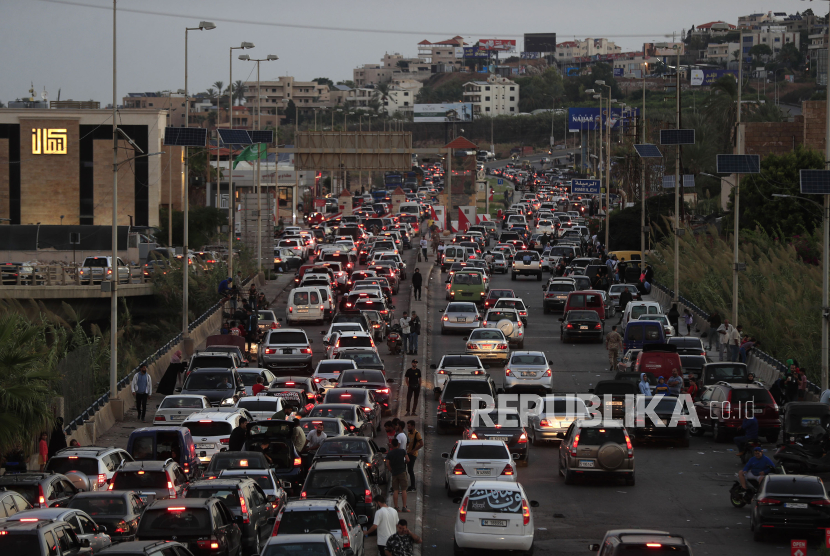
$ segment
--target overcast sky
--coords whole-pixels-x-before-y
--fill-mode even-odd
[[[719,20],[735,24],[738,16],[756,12],[776,11],[794,13],[811,7],[817,12],[826,10],[828,3],[793,0],[698,0],[690,2],[671,0],[570,0],[424,0],[404,2],[372,0],[244,0],[118,0],[118,99],[131,92],[184,88],[184,28],[205,20],[216,22],[216,30],[189,33],[189,91],[199,93],[221,79],[227,86],[229,48],[247,40],[257,47],[246,52],[253,58],[276,54],[280,60],[261,64],[262,80],[290,74],[300,81],[325,76],[337,81],[352,78],[352,68],[367,63],[378,63],[384,52],[398,52],[408,57],[417,55],[417,43],[424,39],[439,41],[459,34],[470,42],[487,38],[519,39],[523,33],[556,32],[558,42],[589,37],[608,37],[627,51],[642,49],[642,42],[667,40],[694,25]],[[60,99],[99,100],[104,106],[112,100],[112,0],[0,0],[0,39],[2,46],[0,98],[3,102],[26,96],[32,82],[38,95],[46,88],[50,100]],[[255,79],[255,63],[236,60],[241,51],[234,51],[233,81]]]

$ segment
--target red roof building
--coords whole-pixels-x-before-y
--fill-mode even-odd
[[[444,149],[467,150],[476,150],[478,149],[477,145],[463,137],[458,137],[443,147]]]

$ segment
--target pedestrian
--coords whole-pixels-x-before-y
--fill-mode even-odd
[[[724,361],[724,351],[728,356],[729,348],[729,340],[734,328],[730,324],[727,318],[724,318],[722,324],[717,328],[719,352],[719,361]]]
[[[633,297],[630,291],[626,285],[619,297],[620,314],[620,318],[618,324],[621,324],[627,307],[630,302],[633,301]]]
[[[247,351],[251,353],[251,344],[256,345],[257,341],[258,325],[258,320],[257,316],[250,307],[246,309],[245,332],[245,336],[247,344]]]
[[[257,396],[261,392],[267,388],[264,384],[264,380],[262,376],[258,377],[256,383],[252,387],[252,395]]]
[[[403,345],[403,349],[404,353],[409,353],[409,346],[411,329],[410,326],[410,319],[407,311],[403,311],[402,317],[399,320],[399,324],[401,328],[401,333]]]
[[[616,271],[619,277],[619,283],[625,283],[626,277],[625,279],[626,270],[629,264],[625,262],[625,258],[623,256],[615,266]]]
[[[409,460],[407,466],[410,482],[407,492],[416,492],[414,470],[414,465],[419,454],[419,450],[424,446],[423,439],[420,433],[416,428],[416,424],[414,420],[408,420],[406,429],[408,438],[407,453]]]
[[[797,371],[798,368],[794,359],[788,359],[786,362],[788,369],[785,375],[784,386],[786,402],[792,402],[797,401],[798,392]]]
[[[641,394],[647,396],[651,396],[651,386],[648,380],[646,373],[641,373],[641,379],[638,384],[639,390]]]
[[[413,288],[413,293],[415,300],[421,300],[421,295],[422,281],[423,277],[420,272],[419,268],[415,267],[411,280]]]
[[[301,424],[300,418],[295,417],[292,422],[293,426],[291,433],[291,439],[298,454],[305,448],[306,442],[306,436]]]
[[[739,351],[740,349],[741,336],[742,326],[739,325],[735,328],[733,328],[729,338],[730,360],[732,362],[738,362],[740,355]]]
[[[245,447],[245,443],[247,438],[247,419],[243,417],[239,420],[238,426],[234,428],[229,438],[228,445],[228,451],[243,451]]]
[[[74,448],[81,447],[81,445],[78,440],[74,439],[73,438],[70,442],[69,447]]]
[[[670,324],[674,329],[676,335],[680,335],[679,323],[680,315],[676,303],[673,303],[670,309],[666,315],[668,320]]]
[[[686,388],[685,393],[688,394],[693,401],[695,400],[698,394],[699,390],[696,380],[696,376],[690,376],[689,381],[688,387]]]
[[[373,524],[364,534],[365,538],[377,530],[377,554],[381,556],[385,555],[384,549],[387,541],[396,531],[396,526],[399,518],[396,510],[387,505],[385,496],[378,494],[372,499],[378,507],[375,513]]]
[[[422,236],[421,240],[420,241],[420,246],[423,258],[423,262],[427,260],[428,252],[428,244],[427,240],[425,236]]]
[[[66,435],[63,429],[64,419],[61,417],[57,417],[56,421],[51,434],[48,449],[48,457],[50,458],[58,452],[58,451],[67,447],[66,439]]]
[[[418,342],[421,329],[421,323],[420,319],[415,311],[412,311],[410,321],[410,341],[409,343],[411,355],[417,355],[418,349]]]
[[[406,411],[405,415],[407,416],[416,414],[422,381],[422,374],[417,365],[418,364],[417,360],[412,360],[410,369],[407,370],[405,374],[405,379],[407,386]],[[410,406],[410,401],[414,396],[414,401]]]
[[[258,308],[257,305],[258,294],[256,284],[252,283],[249,289],[248,302],[254,312],[256,312]]]
[[[49,449],[47,440],[49,435],[45,432],[42,432],[38,443],[39,465],[39,470],[44,471],[49,456],[48,455]]]
[[[707,334],[709,339],[709,345],[706,349],[711,350],[720,351],[719,346],[720,340],[720,336],[717,331],[721,324],[721,318],[717,311],[713,311],[707,320],[709,325],[709,329]]]
[[[306,443],[305,450],[313,454],[314,454],[326,439],[327,435],[324,431],[324,426],[322,422],[317,422],[314,429],[306,435]]]
[[[440,242],[437,248],[437,256],[436,263],[441,263],[441,261],[443,257],[444,250],[445,248],[443,242]]]
[[[151,378],[148,374],[146,364],[141,364],[137,373],[135,373],[131,382],[131,390],[136,402],[137,417],[144,423],[145,418],[147,401],[151,392]]]
[[[797,397],[798,401],[804,401],[806,398],[806,390],[808,381],[804,369],[798,369],[797,374]]]
[[[664,377],[660,376],[657,380],[657,383],[654,388],[654,395],[668,395],[668,387],[665,381]]]
[[[740,429],[744,434],[733,438],[739,451],[737,455],[742,456],[745,454],[748,442],[757,442],[759,437],[759,424],[753,412],[747,412],[742,422]]]
[[[683,385],[683,378],[680,376],[677,368],[672,368],[672,374],[667,381],[668,391],[669,395],[679,396],[681,393]]]
[[[683,317],[687,330],[686,336],[690,336],[692,331],[693,321],[693,317],[688,308],[685,307]]]
[[[396,435],[394,424],[391,420],[384,423],[384,428],[387,438],[387,445],[391,447],[392,441]]]
[[[623,346],[623,339],[617,331],[617,326],[614,325],[611,332],[606,336],[606,347],[608,353],[610,368],[609,370],[613,372],[617,370],[618,358],[620,351]]]
[[[421,544],[423,540],[408,529],[408,522],[404,519],[400,519],[397,524],[396,533],[388,538],[384,548],[385,556],[413,556],[413,544]]]
[[[406,465],[408,458],[405,450],[401,447],[397,438],[393,438],[391,445],[391,449],[386,455],[386,464],[392,475],[392,481],[390,489],[393,494],[393,504],[396,510],[406,513],[410,511],[407,507],[407,470]],[[398,496],[400,493],[403,506],[398,508]]]
[[[231,326],[229,321],[224,321],[222,326],[220,330],[220,334],[222,335],[226,335],[230,334]]]
[[[408,443],[408,437],[405,431],[405,422],[397,418],[393,418],[393,425],[395,429],[395,437],[398,441],[401,448],[406,450]]]

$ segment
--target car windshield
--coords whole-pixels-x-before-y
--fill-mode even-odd
[[[338,374],[344,370],[354,368],[353,364],[347,361],[328,360],[326,361],[321,361],[316,372],[323,374]]]
[[[215,421],[205,420],[203,421],[187,421],[182,425],[189,429],[193,437],[214,436],[226,436],[230,435],[232,431],[232,427],[231,423],[224,421]]]
[[[455,459],[477,459],[502,460],[511,459],[506,446],[496,444],[484,445],[477,445],[463,444],[459,446]]]
[[[499,513],[520,513],[522,510],[522,494],[517,490],[511,490],[471,489],[467,494],[468,500],[467,507],[467,511],[472,512]]]
[[[266,546],[263,552],[263,556],[330,556],[331,552],[327,544],[322,542],[293,542],[287,543],[273,544]],[[310,522],[313,524],[304,529],[299,525],[292,526],[291,529],[295,529],[298,534],[317,529],[332,530],[337,530],[339,527],[336,516],[333,512],[328,512],[334,516],[335,524],[333,527],[317,527],[319,520],[315,519]],[[280,531],[285,531],[289,534],[284,525],[286,519],[290,519],[289,515],[302,513],[311,514],[313,512],[298,512],[286,512],[280,525]]]
[[[513,355],[511,362],[512,365],[547,365],[547,362],[544,356],[538,355],[530,355],[526,354],[524,355]]]
[[[140,537],[148,536],[159,537],[180,536],[211,535],[211,522],[208,508],[187,508],[174,506],[169,508],[147,509],[144,513],[140,521],[138,533]]]
[[[449,303],[444,313],[476,313],[476,306],[471,303]]]
[[[593,446],[602,445],[608,442],[612,442],[620,444],[626,444],[624,429],[616,427],[612,428],[583,428],[579,430],[579,445],[589,445]]]
[[[504,336],[502,332],[498,330],[494,329],[476,329],[471,332],[469,339],[472,340],[504,340]]]
[[[219,390],[234,389],[233,375],[229,372],[197,372],[190,375],[185,383],[184,390]]]
[[[814,478],[805,480],[775,480],[767,482],[765,489],[766,495],[791,496],[815,496],[826,497],[825,490],[820,480]]]
[[[106,515],[119,516],[124,516],[127,512],[127,508],[123,496],[117,495],[110,497],[98,497],[100,496],[91,497],[73,498],[68,504],[69,508],[77,509],[85,512],[91,516],[102,516]]]
[[[359,455],[370,454],[370,450],[368,444],[365,440],[358,440],[335,439],[328,440],[322,444],[318,450],[316,455],[348,455],[346,454]]]
[[[318,469],[311,472],[307,481],[308,488],[315,489],[330,489],[336,487],[344,487],[348,489],[364,489],[366,485],[360,473],[357,469],[340,469],[322,470]]]
[[[316,406],[309,415],[311,417],[329,417],[340,418],[346,421],[354,420],[354,409],[347,407],[326,407]]]
[[[174,408],[178,409],[183,408],[190,408],[199,409],[203,408],[203,401],[199,398],[175,396],[168,396],[163,399],[159,409],[165,409]],[[245,382],[246,375],[242,375],[243,382]]]
[[[268,345],[278,345],[299,344],[306,345],[308,342],[306,336],[303,332],[296,331],[280,331],[276,332],[272,331],[269,336],[268,341]]]
[[[225,486],[219,486],[215,487],[211,486],[206,488],[201,487],[197,488],[188,488],[186,492],[185,498],[189,498],[206,499],[211,497],[215,497],[219,499],[227,506],[232,509],[240,507],[240,491],[236,488]]]
[[[120,471],[116,473],[111,483],[114,490],[140,490],[144,488],[157,489],[162,489],[166,488],[168,480],[166,472],[162,471],[148,471],[139,470],[135,471]]]
[[[99,473],[99,461],[95,458],[71,456],[55,456],[50,458],[46,466],[46,470],[51,472],[64,474],[70,471],[79,471],[89,476],[93,476]]]

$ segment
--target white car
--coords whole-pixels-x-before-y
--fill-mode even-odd
[[[499,272],[505,275],[508,271],[509,265],[504,253],[505,252],[498,251],[494,251],[490,253],[493,256],[492,273]]]
[[[325,334],[323,342],[326,343],[330,343],[332,337],[335,332],[341,332],[345,331],[360,332],[364,331],[359,323],[345,322],[341,322],[339,323],[332,323],[328,330]]]
[[[521,484],[517,483],[509,484],[499,481],[487,480],[474,480],[464,493],[455,523],[454,538],[454,550],[456,555],[466,549],[477,549],[508,551],[513,550],[531,554],[533,546],[535,525],[531,508],[538,507],[538,502],[529,500]]]
[[[214,454],[228,449],[229,439],[233,429],[239,426],[239,421],[247,414],[241,409],[228,411],[220,411],[213,409],[191,414],[181,425],[190,430],[200,464],[207,465]]]
[[[549,233],[552,237],[555,233],[555,228],[552,221],[546,219],[544,220],[540,220],[536,228],[536,233],[542,234]]]
[[[274,414],[284,409],[281,397],[271,396],[265,394],[261,394],[256,396],[248,396],[240,398],[234,407],[248,410],[254,419],[254,420],[270,420]]]
[[[505,367],[504,389],[507,393],[522,389],[542,390],[547,393],[553,392],[552,381],[552,361],[548,361],[544,352],[538,351],[513,351]]]
[[[658,314],[648,314],[644,315],[640,315],[638,320],[659,321],[663,326],[664,334],[667,338],[675,336],[676,332],[673,326],[670,324],[666,315]]]
[[[531,443],[536,446],[548,441],[558,442],[562,439],[556,435],[560,433],[564,434],[575,420],[591,418],[588,410],[583,400],[575,395],[547,395],[543,401],[543,406],[536,405],[536,411],[528,412],[528,421],[526,429],[529,434]]]
[[[474,355],[459,354],[453,355],[443,355],[439,365],[432,364],[430,368],[435,369],[434,386],[434,392],[439,395],[444,385],[450,375],[481,375],[486,374],[484,366],[478,356]]]
[[[497,328],[502,331],[511,344],[516,344],[520,350],[524,348],[524,326],[520,316],[518,310],[505,308],[506,309],[492,309],[488,310],[481,324],[483,328]]]
[[[170,395],[165,397],[159,405],[154,417],[153,424],[164,426],[181,426],[181,424],[189,415],[211,407],[210,402],[207,397],[199,395],[186,395]]]
[[[445,461],[445,487],[449,495],[467,489],[476,479],[482,479],[515,484],[517,480],[517,466],[504,441],[496,440],[457,440],[449,453],[441,453]]]
[[[627,306],[624,313],[622,321],[623,328],[632,320],[638,320],[641,315],[653,315],[664,314],[660,303],[652,301],[632,301]]]

